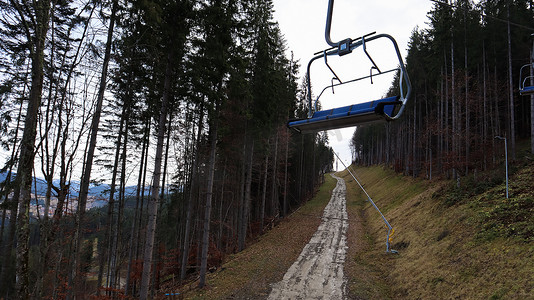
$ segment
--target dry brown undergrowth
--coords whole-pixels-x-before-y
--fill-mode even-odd
[[[196,289],[196,282],[182,288],[182,297],[186,299],[259,299],[266,298],[271,289],[271,284],[280,281],[287,270],[294,262],[319,226],[324,208],[330,199],[331,193],[337,181],[327,174],[325,183],[320,189],[315,197],[274,228],[262,236],[254,243],[241,252],[229,257],[220,270],[208,275],[206,288],[201,290]]]

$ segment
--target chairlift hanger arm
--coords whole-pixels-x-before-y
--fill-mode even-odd
[[[353,40],[349,38],[342,40],[338,42],[333,42],[330,35],[332,18],[333,12],[334,0],[329,0],[328,7],[327,18],[325,30],[325,39],[327,43],[328,44],[333,48],[337,48],[338,50],[338,54],[341,56],[351,53],[352,50],[350,46],[352,44]]]
[[[328,6],[327,17],[326,25],[325,30],[325,39],[328,44],[332,47],[335,48],[339,46],[339,42],[336,43],[332,42],[330,33],[331,31],[331,27],[333,11],[334,0],[329,0]]]

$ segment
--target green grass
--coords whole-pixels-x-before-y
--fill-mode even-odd
[[[306,213],[310,212],[312,213],[316,213],[318,209],[322,211],[330,199],[331,197],[332,191],[335,187],[337,183],[336,179],[329,175],[325,175],[325,181],[320,187],[315,196],[302,207],[300,209],[301,213]]]
[[[355,266],[349,267],[349,278],[367,277],[358,283],[351,279],[349,285],[352,296],[371,299],[436,299],[449,298],[472,299],[532,299],[532,279],[534,275],[534,254],[533,227],[534,221],[532,179],[534,175],[534,164],[522,164],[510,179],[510,199],[506,200],[504,182],[492,174],[479,174],[470,178],[462,178],[460,190],[456,188],[454,183],[443,181],[430,182],[401,176],[381,167],[359,168],[356,172],[367,191],[397,232],[393,237],[393,248],[400,250],[398,255],[384,255],[385,224],[370,204],[353,203],[348,206],[362,214],[362,223],[366,226],[355,244],[366,245],[364,249],[348,250]],[[363,198],[358,186],[349,177],[345,177],[348,183],[350,201],[359,201]],[[378,286],[372,289],[369,285]]]
[[[534,242],[534,190],[532,190],[532,178],[534,178],[534,163],[530,163],[525,165],[517,171],[515,175],[510,178],[510,185],[509,198],[505,199],[505,187],[503,183],[474,198],[471,207],[478,212],[477,220],[481,225],[482,230],[476,235],[481,239],[489,241],[501,237],[507,237],[522,241],[526,243],[530,242]]]
[[[425,188],[424,182],[417,180],[413,180],[409,177],[402,176],[389,169],[378,166],[365,168],[355,170],[357,178],[364,179],[373,179],[371,180],[363,180],[364,189],[374,191],[370,195],[373,200],[379,207],[382,212],[385,213],[395,208],[407,199],[421,193]],[[354,184],[351,188],[358,192],[365,200],[365,196],[358,185]],[[349,173],[346,180],[352,182],[353,180]]]
[[[510,199],[505,198],[504,180],[491,173],[462,178],[459,190],[454,183],[436,180],[432,182],[401,176],[383,167],[357,168],[356,173],[367,191],[396,231],[392,239],[393,249],[400,250],[398,255],[385,254],[386,229],[382,219],[366,199],[360,189],[347,172],[340,173],[347,183],[347,209],[349,214],[348,249],[345,271],[351,299],[532,299],[532,279],[534,275],[534,211],[534,190],[531,185],[534,174],[534,163],[527,162],[519,165],[510,180]],[[270,290],[270,284],[278,282],[316,230],[323,210],[337,181],[328,176],[315,197],[244,251],[229,258],[221,270],[209,275],[207,288],[202,290],[193,289],[185,294],[187,299],[248,299],[265,298]]]

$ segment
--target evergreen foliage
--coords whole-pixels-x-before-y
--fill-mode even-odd
[[[534,10],[530,1],[481,1],[475,4],[470,1],[454,1],[450,2],[436,2],[428,15],[430,28],[424,30],[416,28],[412,33],[406,59],[407,69],[413,85],[413,94],[402,118],[394,123],[357,128],[351,142],[354,161],[363,164],[387,164],[406,174],[431,178],[435,175],[458,178],[474,172],[490,168],[501,153],[504,145],[495,140],[494,136],[503,136],[525,138],[530,136],[530,101],[525,97],[520,96],[518,90],[519,68],[528,63],[532,45],[530,34],[534,31]],[[511,80],[509,76],[508,43],[507,23],[511,25]],[[396,94],[398,88],[395,80],[388,94]],[[510,150],[513,156],[515,148],[512,144]],[[509,95],[510,87],[513,91],[513,99]],[[512,102],[514,115],[509,109]]]
[[[306,110],[297,77],[298,63],[286,57],[287,49],[281,32],[273,18],[272,0],[150,0],[131,2],[82,0],[78,1],[35,1],[28,5],[23,1],[2,2],[0,8],[2,15],[0,53],[0,127],[2,146],[11,152],[11,158],[2,169],[14,175],[23,154],[36,160],[25,160],[25,165],[43,174],[47,187],[46,195],[35,195],[36,190],[8,176],[0,187],[2,223],[0,233],[1,296],[10,298],[16,292],[21,299],[30,294],[45,298],[91,295],[117,297],[124,295],[144,298],[155,295],[168,278],[183,278],[217,268],[226,255],[242,250],[248,243],[312,196],[324,173],[332,169],[333,155],[325,133],[303,136],[289,131],[285,126],[286,120]],[[28,141],[25,152],[20,152],[23,129],[32,123],[24,120],[30,93],[35,41],[28,39],[38,25],[45,25],[42,67],[42,93],[37,99],[38,112],[34,117],[36,132],[35,141]],[[95,196],[91,194],[78,206],[78,185],[110,183],[104,197],[106,205],[100,208],[90,207]],[[107,72],[105,33],[112,19],[116,20],[112,35],[109,68]],[[35,19],[48,2],[46,25],[31,21],[24,26],[24,18]],[[91,135],[97,132],[94,165],[87,155],[91,150]],[[26,281],[15,290],[15,273]],[[136,183],[134,195],[126,193],[132,181]],[[26,205],[22,215],[17,210],[19,200]],[[15,255],[28,258],[15,266]],[[106,87],[99,101],[97,96],[99,87]],[[90,169],[84,183],[80,175]],[[109,84],[99,82],[109,74]],[[26,191],[27,198],[18,197],[21,191]],[[101,120],[94,121],[95,114],[102,114]]]

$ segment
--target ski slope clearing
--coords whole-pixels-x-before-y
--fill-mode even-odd
[[[330,200],[324,211],[321,224],[309,242],[304,248],[296,261],[289,269],[282,280],[273,286],[273,289],[268,299],[344,299],[346,282],[344,275],[343,268],[346,256],[346,234],[349,226],[346,205],[346,188],[344,179],[331,175],[338,181]]]

